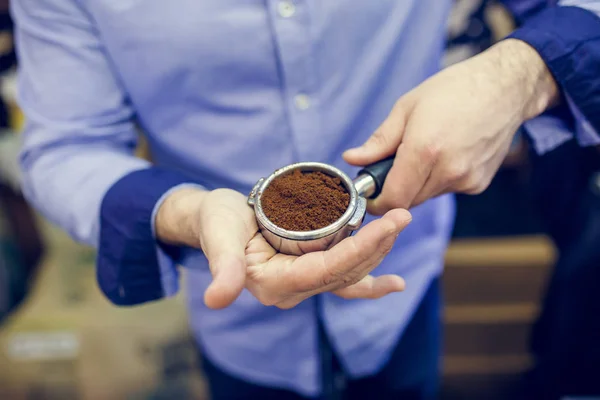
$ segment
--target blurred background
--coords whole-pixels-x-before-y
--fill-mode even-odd
[[[94,251],[76,244],[30,209],[20,195],[17,156],[22,117],[15,103],[15,65],[10,20],[6,11],[6,2],[0,2],[3,12],[0,18],[0,67],[3,71],[1,80],[0,135],[0,399],[204,399],[204,384],[195,367],[194,348],[188,335],[183,296],[142,307],[122,309],[111,306],[100,293],[95,282]],[[445,294],[445,355],[443,365],[443,399],[513,399],[521,389],[524,377],[535,377],[534,365],[544,358],[545,331],[557,314],[552,305],[561,300],[552,292],[565,248],[571,248],[574,235],[564,234],[564,222],[556,212],[556,204],[577,210],[579,201],[594,205],[595,193],[588,182],[594,171],[589,168],[580,180],[564,178],[577,187],[578,197],[565,200],[549,191],[560,177],[550,178],[537,172],[541,164],[547,169],[573,155],[574,148],[568,143],[548,157],[533,157],[522,135],[517,133],[512,150],[490,188],[480,196],[458,196],[458,215],[453,242],[448,252],[444,278]],[[448,28],[448,47],[445,63],[449,65],[479,52],[512,30],[515,23],[509,11],[492,1],[461,0],[456,3]],[[143,157],[145,150],[143,146],[138,150]]]

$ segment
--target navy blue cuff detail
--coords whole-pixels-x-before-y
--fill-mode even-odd
[[[549,3],[548,0],[530,0],[526,1],[520,0],[500,0],[500,3],[502,3],[510,13],[515,20],[515,22],[519,25],[523,24],[528,18],[530,18],[539,12],[549,7]]]
[[[116,305],[129,306],[151,301],[164,297],[159,264],[156,251],[157,242],[153,235],[151,218],[155,206],[163,194],[173,187],[183,183],[193,182],[190,178],[180,173],[155,167],[135,171],[123,177],[110,188],[103,199],[100,216],[100,230],[97,263],[97,279],[102,292]],[[179,251],[176,247],[162,245],[167,254],[176,258]]]
[[[525,25],[512,33],[509,37],[521,40],[527,43],[537,50],[563,91],[568,94],[578,108],[596,130],[600,130],[600,77],[598,73],[600,69],[600,18],[593,13],[578,7],[551,7],[539,13],[526,21]]]

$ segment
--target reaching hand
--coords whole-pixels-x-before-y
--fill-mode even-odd
[[[369,212],[380,214],[395,208],[409,208],[441,194],[451,192],[477,194],[487,188],[507,153],[516,130],[525,120],[535,117],[545,110],[557,98],[557,87],[549,71],[535,50],[523,42],[512,39],[501,42],[484,53],[442,71],[399,99],[388,117],[365,144],[344,154],[346,161],[354,165],[366,165],[396,153],[394,164],[388,175],[380,196],[369,204]]]
[[[403,290],[405,283],[399,276],[391,275],[376,277],[368,275],[382,260],[390,250],[397,236],[410,222],[412,216],[405,210],[395,210],[361,228],[355,235],[347,238],[329,250],[306,254],[298,257],[277,253],[258,231],[253,210],[247,205],[246,197],[235,191],[224,189],[207,192],[194,189],[182,189],[170,195],[160,208],[156,223],[158,237],[165,242],[201,248],[207,257],[214,280],[205,293],[205,303],[212,308],[222,308],[231,304],[239,295],[243,288],[247,288],[261,303],[282,308],[291,308],[308,298],[319,293],[330,292],[345,298],[378,298],[390,293]]]

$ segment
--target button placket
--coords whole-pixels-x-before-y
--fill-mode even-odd
[[[287,102],[288,117],[293,143],[301,160],[315,159],[318,155],[311,137],[318,133],[319,125],[319,118],[316,94],[316,78],[314,60],[306,6],[303,1],[297,0],[293,1],[271,1],[274,37],[280,59],[284,89],[284,96]]]

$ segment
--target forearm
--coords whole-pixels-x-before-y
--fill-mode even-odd
[[[497,71],[497,82],[506,91],[507,101],[516,102],[522,106],[522,117],[523,121],[536,117],[556,103],[559,97],[559,91],[556,83],[545,63],[536,50],[524,42],[513,39],[509,39],[500,42],[483,53],[480,57],[485,57],[489,68]]]

